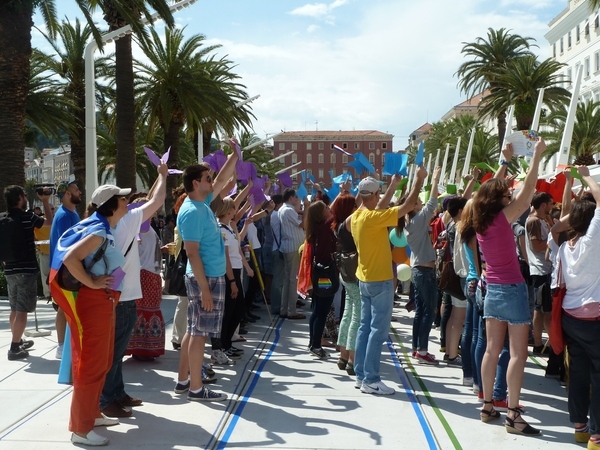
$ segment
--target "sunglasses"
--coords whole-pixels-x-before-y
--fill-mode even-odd
[[[205,179],[201,178],[195,180],[201,182],[204,180],[208,182],[208,183],[212,183],[213,180],[211,176],[209,175],[208,175],[204,178]]]

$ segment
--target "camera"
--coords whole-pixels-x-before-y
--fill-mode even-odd
[[[56,189],[54,185],[55,184],[37,184],[33,187],[35,187],[35,191],[38,195],[42,195],[47,196],[52,195],[56,193]]]

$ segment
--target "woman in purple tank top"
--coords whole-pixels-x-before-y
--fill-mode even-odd
[[[507,331],[510,343],[510,360],[507,373],[508,395],[508,410],[505,423],[507,433],[527,435],[540,435],[541,431],[530,426],[521,416],[522,412],[519,403],[525,364],[528,356],[527,347],[530,321],[527,288],[520,271],[511,224],[527,210],[531,201],[536,185],[541,154],[547,148],[541,137],[535,144],[533,158],[522,188],[513,199],[509,184],[504,178],[508,161],[513,157],[513,150],[510,144],[502,151],[506,160],[501,161],[501,168],[492,179],[484,183],[476,194],[473,204],[473,225],[477,234],[477,241],[486,261],[487,291],[484,304],[484,317],[486,326],[487,346],[481,368],[481,378],[484,395],[484,404],[480,414],[481,421],[486,422],[501,418],[500,413],[493,408],[492,396],[498,358],[501,353]]]

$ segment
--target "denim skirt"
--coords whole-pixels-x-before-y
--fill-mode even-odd
[[[514,284],[495,284],[487,282],[487,290],[484,301],[484,312],[483,317],[496,319],[500,321],[507,322],[512,325],[530,324],[530,316],[527,287],[525,282]]]

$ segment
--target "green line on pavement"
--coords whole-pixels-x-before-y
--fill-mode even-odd
[[[546,366],[545,366],[540,362],[539,362],[537,358],[533,356],[529,356],[529,360],[530,358],[536,365],[542,369],[546,370]]]
[[[417,381],[422,391],[446,432],[455,449],[462,450],[462,447],[452,429],[434,400],[423,381],[414,367],[403,344],[400,339],[400,337],[394,327],[390,326],[390,328],[396,339],[404,355],[404,358],[413,376]]]

